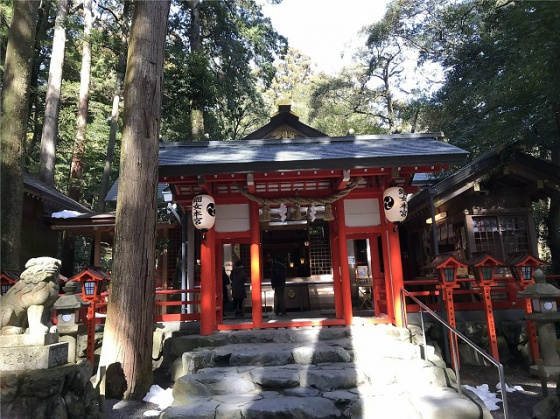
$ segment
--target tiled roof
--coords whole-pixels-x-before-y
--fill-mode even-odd
[[[30,174],[24,172],[23,178],[24,186],[24,192],[28,193],[50,204],[52,209],[68,210],[72,210],[84,213],[91,213],[90,209],[75,201],[62,193],[53,187],[46,184]]]
[[[467,154],[464,150],[439,140],[440,134],[395,134],[389,135],[350,136],[333,138],[329,137],[274,140],[270,139],[262,140],[220,141],[173,143],[164,143],[160,146],[159,161],[159,176],[174,175],[201,175],[263,171],[341,169],[450,164],[458,164],[463,162]]]

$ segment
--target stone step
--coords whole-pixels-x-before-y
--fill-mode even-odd
[[[165,410],[160,418],[221,418],[225,419],[272,418],[365,418],[390,416],[396,418],[480,418],[482,409],[469,399],[450,388],[454,383],[454,374],[434,352],[432,348],[419,346],[414,331],[383,325],[377,326],[289,330],[270,330],[218,333],[208,337],[194,336],[183,336],[178,343],[169,345],[167,357],[175,358],[171,370],[175,383],[173,387],[174,406]]]
[[[319,342],[346,338],[350,338],[356,341],[361,340],[393,340],[410,342],[413,337],[410,330],[405,328],[398,328],[388,325],[379,325],[370,327],[344,327],[340,326],[328,327],[315,327],[291,329],[273,329],[218,332],[208,336],[203,336],[196,334],[183,335],[167,339],[163,349],[163,367],[170,367],[176,359],[181,357],[183,353],[192,351],[201,348],[214,348],[237,344],[292,343]]]
[[[351,363],[312,365],[293,365],[277,367],[235,367],[200,369],[197,374],[188,374],[178,379],[173,388],[174,405],[163,413],[162,418],[336,418],[342,417],[361,418],[383,417],[388,414],[395,418],[447,418],[472,419],[481,417],[480,408],[467,398],[447,387],[448,378],[444,370],[425,362],[423,373],[416,360],[404,365],[398,366],[399,361],[394,359],[393,363],[372,366],[368,372]]]

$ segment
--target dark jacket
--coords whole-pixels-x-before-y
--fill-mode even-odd
[[[231,281],[232,293],[232,299],[242,299],[247,297],[245,285],[247,281],[247,276],[242,266],[236,266],[233,270],[230,276]]]
[[[278,261],[274,261],[272,266],[271,273],[271,287],[273,288],[280,287],[285,285],[287,267]]]

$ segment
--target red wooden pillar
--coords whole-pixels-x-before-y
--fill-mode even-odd
[[[201,335],[210,335],[215,328],[216,318],[216,302],[215,283],[213,275],[215,265],[213,256],[215,247],[215,236],[214,229],[211,229],[203,234],[203,238],[201,241],[201,271],[200,275],[201,285],[201,310],[200,331]]]
[[[389,224],[387,231],[388,241],[389,263],[391,286],[391,291],[392,311],[394,320],[394,324],[398,327],[402,327],[406,323],[404,319],[405,313],[403,313],[402,300],[402,295],[401,291],[404,286],[402,263],[401,252],[398,228]]]
[[[451,327],[456,328],[456,323],[454,303],[453,290],[453,285],[441,285],[440,288],[445,304],[448,325],[449,324]],[[456,335],[448,332],[448,336],[450,348],[455,348],[458,355],[458,341]],[[459,368],[459,365],[455,365],[455,361],[453,357],[452,357],[451,361],[454,368]],[[458,358],[456,362],[460,362]]]
[[[379,254],[378,235],[368,235],[368,239],[370,243],[370,258],[372,266],[371,265],[372,287],[372,300],[375,317],[380,315],[380,309],[379,305],[380,295],[379,289],[382,284],[380,284],[381,271],[380,267],[379,258]]]
[[[338,240],[340,259],[341,285],[343,308],[345,324],[351,326],[353,319],[350,278],[348,266],[348,259],[347,240],[344,209],[343,200],[341,199],[335,202],[336,210],[336,218],[338,230]]]
[[[526,317],[526,328],[529,339],[529,345],[532,358],[535,363],[540,359],[539,349],[538,344],[538,338],[535,323]],[[529,298],[525,298],[525,311],[527,315],[533,312],[531,301]]]
[[[486,319],[489,339],[489,343],[490,355],[499,361],[499,355],[497,337],[494,318],[492,305],[491,294],[491,287],[488,285],[482,285],[482,293],[485,309]]]
[[[95,312],[96,311],[95,306],[96,302],[95,300],[91,300],[87,310],[87,341],[86,358],[90,361],[92,366],[95,366]]]
[[[341,270],[340,254],[338,244],[338,236],[332,235],[335,227],[335,223],[331,221],[331,228],[330,226],[331,236],[330,240],[331,250],[331,255],[333,274],[333,289],[335,310],[335,314],[337,319],[342,319],[344,315],[343,308],[342,294],[341,283],[341,278],[340,274]]]
[[[260,328],[262,324],[262,303],[261,280],[260,240],[260,232],[259,209],[258,204],[254,202],[250,202],[250,223],[251,227],[250,236],[251,277],[251,284],[252,312],[253,324],[254,328]]]
[[[214,270],[215,274],[215,281],[216,299],[216,324],[223,324],[224,309],[223,294],[222,290],[223,284],[222,274],[223,258],[223,245],[221,240],[217,240],[215,244],[215,266]]]

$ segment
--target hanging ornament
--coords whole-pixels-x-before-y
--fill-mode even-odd
[[[285,204],[283,203],[282,203],[279,208],[279,213],[281,221],[283,222],[286,220],[287,216],[287,208]]]
[[[261,221],[264,222],[268,222],[271,220],[270,215],[270,207],[268,203],[265,203],[263,206]]]
[[[330,203],[326,203],[325,206],[324,217],[322,218],[326,221],[332,221],[334,220],[334,216],[332,212],[331,204]]]
[[[308,211],[309,218],[311,222],[314,222],[316,218],[317,209],[314,204],[312,204]]]
[[[192,220],[195,227],[199,230],[206,231],[214,226],[215,218],[215,200],[209,195],[203,194],[194,197],[192,201]]]
[[[398,187],[390,187],[385,190],[383,194],[383,206],[386,218],[390,222],[401,222],[405,220],[408,214],[408,209],[407,196],[404,188]]]
[[[293,219],[294,221],[298,221],[302,219],[302,217],[300,205],[301,204],[297,203],[294,205],[293,214]]]

